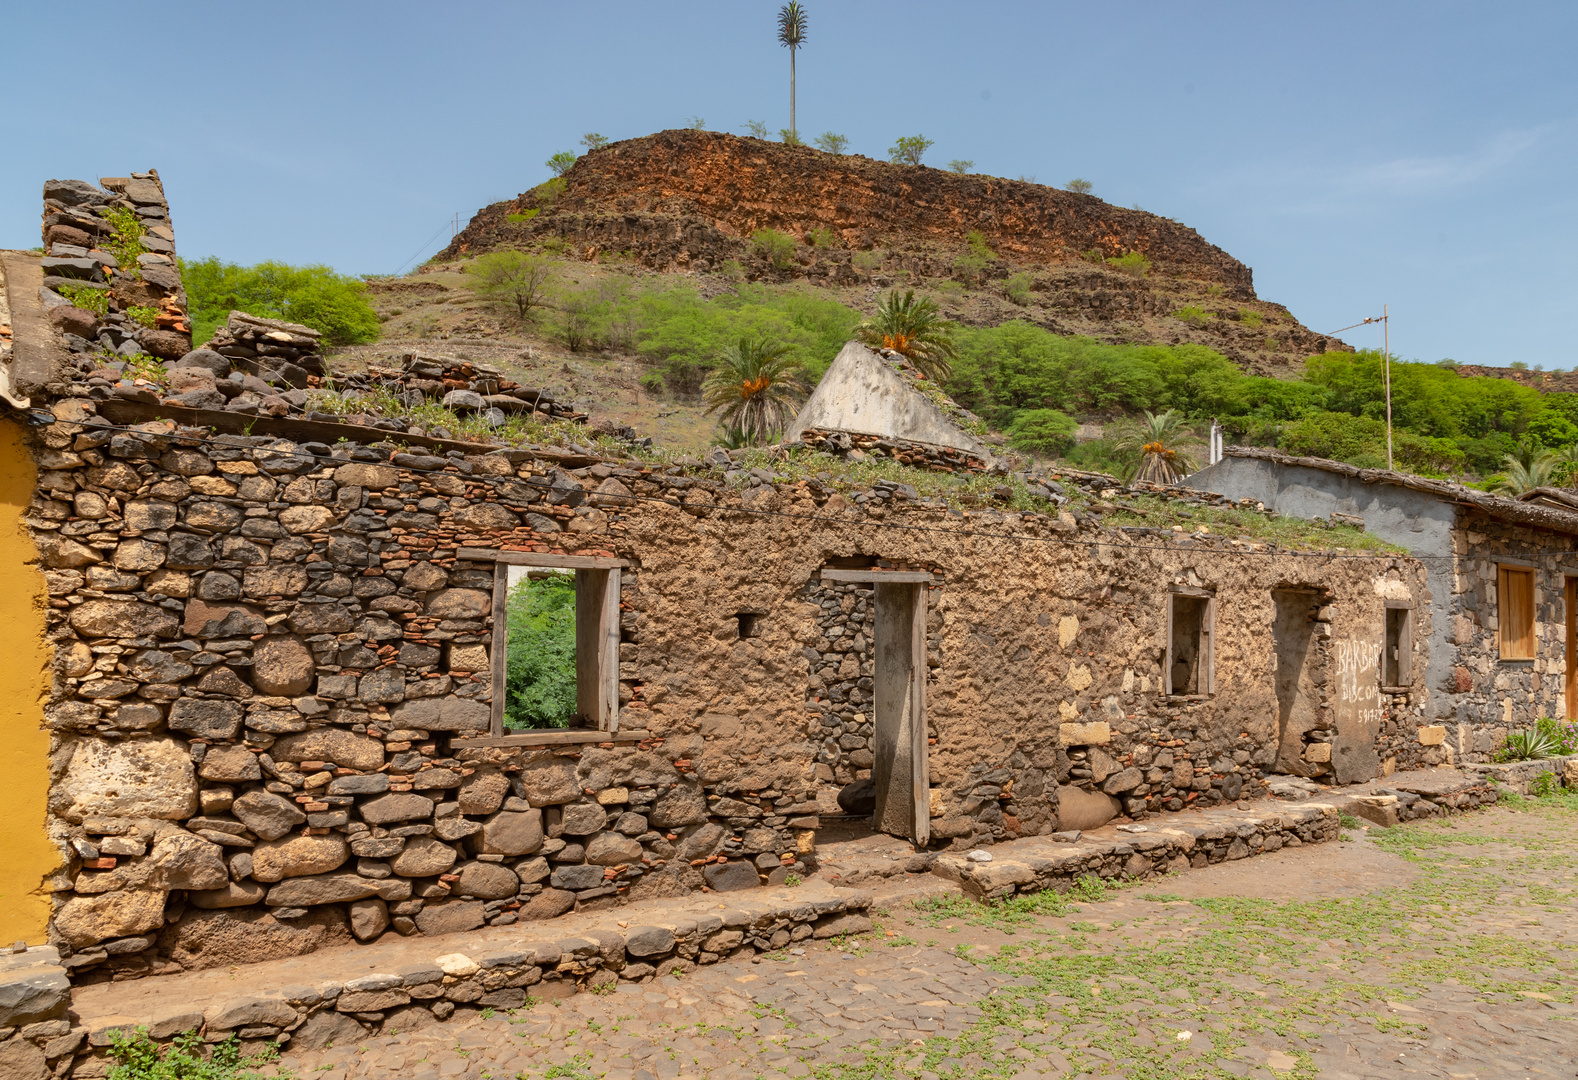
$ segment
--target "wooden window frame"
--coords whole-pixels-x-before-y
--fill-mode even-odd
[[[1497,563],[1497,584],[1498,658],[1503,661],[1526,662],[1536,659],[1538,645],[1535,636],[1536,613],[1535,609],[1536,571],[1534,567],[1516,564]],[[1511,583],[1516,579],[1527,582],[1527,616],[1520,628],[1524,632],[1515,639],[1509,638],[1509,626],[1514,621],[1511,616],[1515,605],[1512,600],[1513,587]],[[1519,651],[1516,643],[1527,638],[1526,651]]]
[[[1215,694],[1214,671],[1214,625],[1216,610],[1215,591],[1181,586],[1172,588],[1167,595],[1164,659],[1162,671],[1163,696],[1185,700],[1198,700],[1211,697]],[[1199,655],[1196,679],[1196,694],[1175,694],[1172,682],[1172,672],[1174,652],[1174,616],[1176,601],[1179,597],[1205,600],[1204,609],[1201,615]]]
[[[493,622],[491,659],[492,701],[489,736],[465,740],[467,745],[500,746],[539,746],[638,741],[651,737],[649,730],[620,730],[618,696],[621,571],[630,565],[625,559],[526,552],[513,552],[461,547],[457,558],[495,563],[492,614]],[[576,589],[576,631],[577,699],[581,714],[596,719],[596,728],[506,733],[503,726],[506,668],[508,575],[511,566],[574,570]]]
[[[1387,600],[1384,604],[1383,620],[1390,618],[1389,613],[1393,611],[1404,611],[1408,613],[1401,621],[1398,638],[1397,682],[1390,684],[1385,683],[1386,665],[1387,625],[1383,622],[1383,650],[1379,672],[1382,682],[1382,689],[1398,691],[1410,688],[1413,681],[1413,605],[1411,601]]]

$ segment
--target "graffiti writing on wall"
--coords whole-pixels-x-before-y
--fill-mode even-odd
[[[1380,700],[1378,672],[1379,650],[1376,641],[1361,639],[1346,639],[1333,643],[1338,683],[1337,706],[1340,721],[1344,716],[1362,724],[1377,723],[1383,718]]]

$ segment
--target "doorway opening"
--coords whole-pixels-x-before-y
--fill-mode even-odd
[[[1315,776],[1329,770],[1329,762],[1308,761],[1307,745],[1312,734],[1321,732],[1328,724],[1320,709],[1325,650],[1318,646],[1315,628],[1324,597],[1314,590],[1290,588],[1272,590],[1273,607],[1274,690],[1277,704],[1278,750],[1277,770],[1290,775]]]
[[[924,845],[930,840],[928,736],[925,687],[927,586],[933,579],[929,572],[827,567],[821,571],[822,582],[858,582],[872,586],[874,612],[872,685],[874,728],[871,743],[874,804],[871,823],[874,829]]]

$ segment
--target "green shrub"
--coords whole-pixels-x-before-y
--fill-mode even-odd
[[[770,138],[770,130],[768,126],[765,122],[757,120],[748,120],[746,126],[751,136],[764,140]]]
[[[511,729],[568,727],[577,715],[575,588],[573,574],[548,574],[539,578],[525,577],[511,588],[508,595],[504,726]]]
[[[1068,182],[1064,187],[1070,192],[1080,194],[1091,194],[1093,190],[1093,184],[1089,180],[1081,178],[1076,178]]]
[[[686,129],[696,131],[703,131],[706,127],[706,120],[702,117],[697,115],[693,115],[689,117],[684,125]]]
[[[120,267],[132,274],[139,276],[137,258],[148,250],[140,241],[147,231],[134,212],[123,207],[113,207],[104,212],[104,218],[111,226],[113,235],[100,241],[100,246],[115,257]]]
[[[890,162],[915,166],[920,165],[927,150],[934,145],[934,141],[926,138],[922,135],[900,137],[888,151]]]
[[[801,146],[803,144],[797,132],[791,129],[786,128],[779,131],[780,140],[783,144],[791,146]]]
[[[610,142],[609,138],[599,133],[592,132],[583,135],[581,141],[588,151],[594,151],[602,148]]]
[[[1173,313],[1174,317],[1192,326],[1202,326],[1210,321],[1211,317],[1210,313],[1195,305],[1186,305]]]
[[[785,233],[769,228],[764,228],[756,231],[751,238],[752,250],[754,254],[766,260],[777,270],[786,270],[794,264],[795,243],[794,238]]]
[[[955,261],[955,269],[958,274],[968,280],[977,281],[983,277],[987,269],[996,262],[997,256],[988,244],[985,235],[976,229],[966,233],[966,252]]]
[[[840,238],[834,230],[825,226],[820,226],[810,232],[807,239],[811,246],[817,248],[831,248],[839,246]]]
[[[469,287],[481,298],[506,311],[518,322],[524,324],[532,320],[537,309],[546,305],[558,265],[546,257],[516,250],[502,250],[480,256],[467,269]]]
[[[849,141],[846,136],[828,131],[816,137],[814,141],[817,147],[827,153],[839,155],[847,154]]]
[[[251,266],[223,263],[216,256],[180,265],[189,300],[195,344],[206,343],[232,309],[262,317],[291,320],[321,332],[325,344],[335,346],[376,341],[380,330],[377,314],[365,298],[365,283],[322,265],[294,266],[272,260]]]
[[[1029,304],[1032,294],[1032,288],[1035,279],[1030,273],[1020,272],[1009,276],[1003,283],[1004,294],[1012,302],[1021,306]]]
[[[880,269],[885,259],[885,253],[872,249],[871,251],[858,251],[852,257],[852,265],[863,272],[870,273]]]
[[[530,190],[527,194],[533,201],[537,208],[551,208],[563,194],[567,187],[567,181],[561,176],[556,176]]]
[[[272,1063],[277,1057],[277,1049],[271,1044],[269,1049],[259,1054],[243,1055],[238,1037],[233,1034],[221,1041],[208,1044],[194,1030],[179,1035],[162,1051],[150,1037],[146,1028],[138,1028],[132,1033],[114,1029],[110,1034],[110,1055],[116,1063],[108,1070],[108,1080],[260,1080],[263,1074],[256,1070]]]
[[[1049,456],[1061,456],[1073,447],[1078,424],[1075,419],[1056,409],[1034,409],[1018,412],[1006,430],[1010,444],[1016,448]]]
[[[1136,251],[1132,251],[1118,257],[1107,259],[1106,263],[1113,268],[1136,277],[1145,277],[1149,275],[1151,268],[1151,262],[1144,254]]]
[[[127,316],[144,327],[151,329],[157,326],[158,308],[150,306],[131,305],[126,310]]]
[[[544,162],[545,166],[553,172],[555,178],[563,177],[574,165],[577,159],[577,155],[570,151],[562,151],[554,154]]]
[[[960,175],[968,174],[975,164],[973,160],[965,159],[955,159],[948,162],[946,168],[950,171]]]
[[[1239,322],[1243,325],[1250,328],[1259,328],[1263,323],[1263,317],[1260,312],[1249,309],[1242,309],[1239,313]],[[1221,287],[1216,287],[1219,294]]]
[[[108,314],[110,306],[109,294],[106,290],[89,288],[84,286],[62,285],[56,290],[76,307],[93,313],[101,319]]]
[[[506,221],[510,223],[519,224],[524,224],[530,221],[537,216],[540,211],[538,208],[532,208],[519,212],[510,213],[506,215]]]

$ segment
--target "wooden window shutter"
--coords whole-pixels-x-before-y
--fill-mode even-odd
[[[1174,661],[1173,637],[1174,633],[1174,611],[1177,601],[1177,595],[1169,593],[1167,597],[1165,628],[1165,644],[1162,671],[1162,685],[1163,693],[1169,696],[1173,694],[1172,677],[1172,669]]]
[[[1501,658],[1514,660],[1533,659],[1535,655],[1534,626],[1534,573],[1528,568],[1503,566],[1498,568],[1498,617]]]

